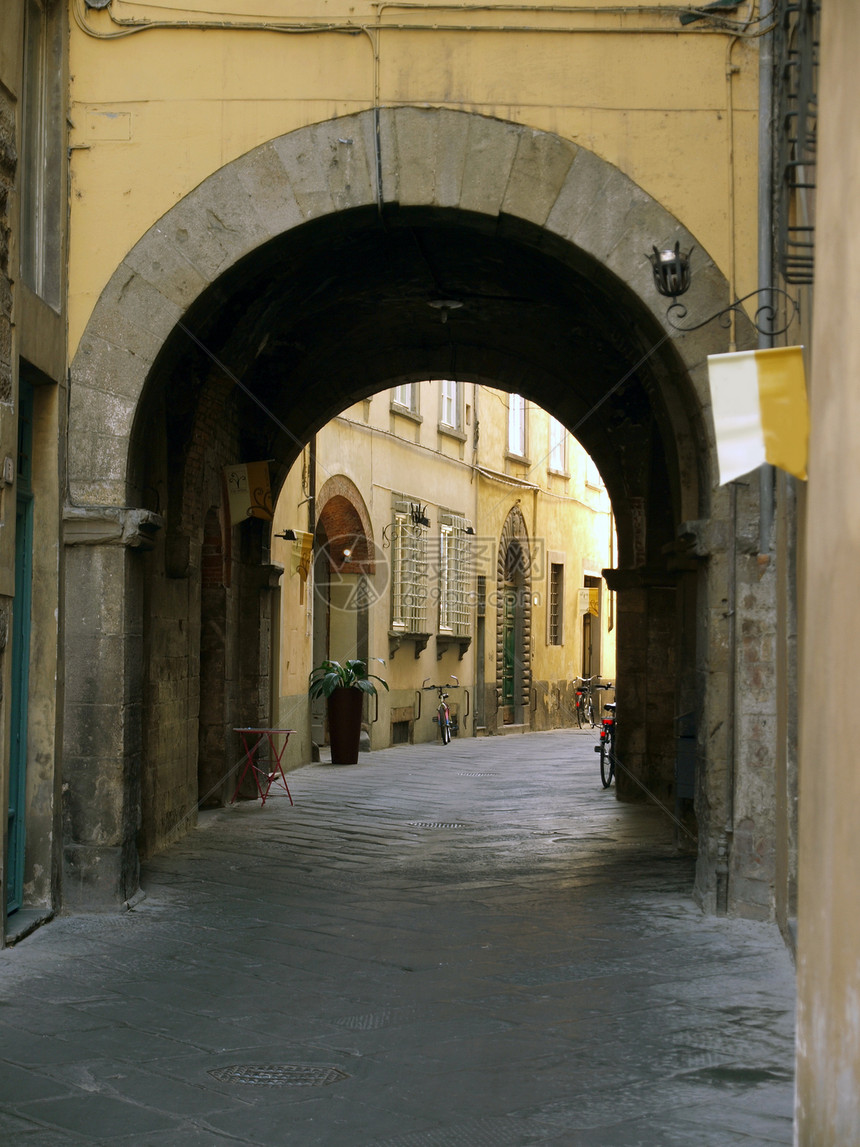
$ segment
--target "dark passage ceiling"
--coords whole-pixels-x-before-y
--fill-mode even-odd
[[[156,368],[156,382],[211,374],[216,358],[289,430],[286,436],[273,420],[248,417],[248,450],[266,450],[289,465],[309,435],[350,404],[398,381],[445,377],[480,381],[525,395],[573,427],[660,339],[662,331],[625,285],[587,256],[538,228],[434,209],[410,209],[380,219],[374,210],[354,211],[298,228],[246,257],[199,300],[185,320],[200,342],[177,330]],[[660,389],[682,386],[683,371],[668,343],[575,431],[603,473],[614,502],[645,492],[655,465],[662,474],[678,473]],[[255,404],[245,394],[249,416]]]

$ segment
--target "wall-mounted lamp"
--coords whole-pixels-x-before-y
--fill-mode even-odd
[[[474,528],[471,526],[466,526],[464,531],[466,535],[474,536]]]
[[[343,560],[346,561],[350,559],[352,552],[348,547],[343,550]]]
[[[690,288],[692,275],[691,257],[694,247],[685,253],[680,250],[680,241],[673,246],[661,250],[655,245],[647,256],[651,264],[656,289],[662,296],[673,299],[666,313],[667,323],[675,330],[682,333],[698,330],[716,319],[721,319],[727,328],[730,324],[729,317],[733,312],[749,320],[749,316],[743,309],[743,303],[759,295],[767,300],[758,307],[751,321],[755,329],[762,335],[773,336],[783,334],[792,323],[798,311],[798,303],[779,287],[759,288],[698,323],[684,326],[675,320],[684,320],[688,312],[686,307],[677,301],[678,296],[682,295]],[[787,302],[785,324],[777,328],[776,296],[780,296]]]
[[[679,240],[674,247],[660,250],[654,245],[653,253],[647,256],[651,263],[655,286],[661,295],[675,299],[689,289],[691,278],[690,257],[694,248],[681,253]]]
[[[296,534],[295,530],[289,529],[285,529],[283,533],[273,535],[274,537],[281,538],[288,541],[296,541]]]

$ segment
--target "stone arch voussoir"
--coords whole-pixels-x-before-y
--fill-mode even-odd
[[[654,292],[646,252],[655,244],[697,245],[695,240],[669,212],[615,167],[591,152],[553,134],[471,113],[431,108],[404,107],[363,112],[303,128],[263,144],[213,173],[165,214],[128,253],[99,297],[72,363],[69,450],[70,493],[74,503],[93,506],[127,506],[130,434],[137,407],[158,352],[193,302],[244,255],[293,228],[321,216],[378,202],[452,208],[493,217],[503,215],[521,219],[581,248],[615,273],[664,326],[665,301]],[[706,355],[726,348],[724,332],[709,328],[674,340],[701,408],[707,407]],[[727,283],[700,248],[696,274],[696,315],[707,315],[727,304]]]

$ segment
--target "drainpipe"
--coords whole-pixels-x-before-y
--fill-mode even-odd
[[[773,28],[761,37],[759,48],[759,129],[758,136],[759,158],[758,203],[758,288],[766,291],[773,286],[773,246],[772,242],[773,202]],[[759,471],[760,517],[759,544],[760,559],[770,554],[774,517],[774,467],[765,463]],[[768,349],[773,346],[773,335],[759,333],[758,349]],[[761,17],[765,24],[772,19],[775,10],[772,4],[771,11]]]
[[[317,447],[317,436],[315,432],[309,440],[308,481],[308,532],[316,539]],[[314,581],[316,570],[313,547],[310,563],[310,574],[306,588],[307,597],[306,612],[306,636],[309,636],[313,648],[313,617]]]

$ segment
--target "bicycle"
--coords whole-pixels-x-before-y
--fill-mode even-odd
[[[453,724],[448,703],[448,694],[444,690],[453,686],[447,683],[441,685],[429,684],[426,678],[421,689],[435,689],[438,694],[438,702],[436,720],[439,726],[443,745],[447,745],[451,740]],[[459,679],[452,674],[449,680],[454,682],[453,687],[459,687]]]
[[[611,715],[601,719],[600,742],[593,750],[600,754],[600,767],[602,784],[604,789],[610,787],[615,771],[616,702],[609,702],[602,707]]]
[[[579,729],[583,727],[583,717],[587,722],[593,729],[596,724],[594,710],[591,682],[595,680],[594,676],[587,678],[579,678],[576,690],[575,712]]]

